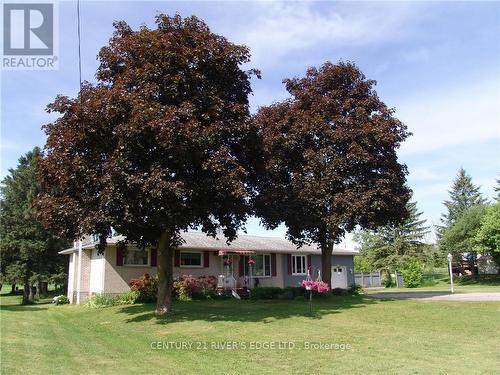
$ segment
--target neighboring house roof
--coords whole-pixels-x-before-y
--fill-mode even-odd
[[[265,237],[241,234],[233,241],[228,245],[224,236],[220,235],[214,238],[201,232],[183,232],[182,237],[185,242],[178,247],[181,249],[219,250],[240,250],[262,252],[286,253],[295,252],[317,254],[322,253],[316,246],[311,246],[305,245],[299,248],[290,241],[282,238],[274,237]],[[357,250],[334,247],[333,254],[344,255],[358,255]],[[108,245],[112,245],[126,238],[123,236],[116,236],[106,240]],[[83,249],[95,248],[96,242],[87,242],[81,245]],[[76,246],[59,252],[59,254],[69,254],[79,249]]]

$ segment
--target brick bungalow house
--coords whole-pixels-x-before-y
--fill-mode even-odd
[[[299,249],[288,240],[279,238],[241,235],[228,246],[224,238],[215,239],[199,232],[187,232],[182,235],[184,242],[174,253],[174,277],[182,275],[191,275],[196,276],[211,275],[218,278],[219,288],[233,289],[245,286],[252,288],[256,285],[281,287],[298,286],[306,276],[308,268],[312,269],[313,278],[317,277],[318,272],[321,268],[321,251],[312,246],[304,246]],[[69,256],[68,289],[68,297],[72,303],[84,303],[91,294],[98,293],[115,294],[129,291],[128,281],[133,278],[137,278],[146,273],[156,275],[157,254],[155,249],[139,249],[129,245],[125,251],[117,249],[116,242],[125,239],[121,236],[113,236],[107,240],[107,245],[103,254],[99,254],[95,247],[98,239],[90,235],[81,241],[76,241],[73,247],[59,252]],[[347,288],[354,283],[354,256],[359,253],[354,250],[334,248],[332,258],[332,271],[331,288]],[[250,267],[248,263],[250,257],[256,263]]]

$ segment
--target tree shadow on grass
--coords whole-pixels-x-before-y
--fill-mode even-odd
[[[332,296],[313,299],[313,312],[309,312],[309,302],[305,300],[262,300],[258,301],[244,300],[220,300],[177,302],[173,303],[173,312],[165,317],[157,317],[154,312],[155,308],[154,304],[146,304],[123,307],[118,311],[130,316],[125,322],[140,322],[152,320],[159,324],[164,324],[198,320],[210,322],[218,321],[253,322],[269,323],[278,319],[285,319],[293,317],[306,317],[312,319],[320,319],[324,316],[355,308],[362,308],[369,305],[389,302],[360,296]]]
[[[46,308],[42,306],[48,303],[39,303],[41,304],[35,303],[37,304],[24,305],[18,304],[14,305],[10,305],[12,304],[6,305],[0,304],[0,311],[7,311],[20,312],[27,311],[34,312],[48,310],[47,306]]]
[[[19,312],[26,311],[40,311],[47,310],[47,307],[42,306],[52,304],[52,300],[48,297],[44,297],[39,299],[36,299],[34,303],[22,305],[22,295],[1,295],[0,300],[0,310],[7,311]]]
[[[377,299],[392,300],[416,300],[420,299],[433,297],[438,296],[451,295],[451,292],[445,291],[447,292],[433,291],[426,292],[416,291],[409,291],[407,292],[377,292],[369,294],[369,298]]]

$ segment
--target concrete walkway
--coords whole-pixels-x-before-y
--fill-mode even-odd
[[[458,293],[452,294],[449,292],[376,292],[365,295],[372,298],[389,299],[400,299],[423,300],[450,301],[466,301],[470,302],[481,301],[500,301],[500,292],[492,292]]]

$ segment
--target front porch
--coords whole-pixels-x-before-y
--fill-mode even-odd
[[[273,286],[282,286],[277,280],[277,273],[276,269],[277,259],[277,254],[257,253],[256,251],[242,250],[220,250],[216,253],[220,260],[220,272],[218,276],[218,281],[217,288],[221,293],[224,291],[234,291],[238,290],[242,292],[247,291],[255,287],[262,286],[262,281],[265,280],[264,284],[270,284]]]

